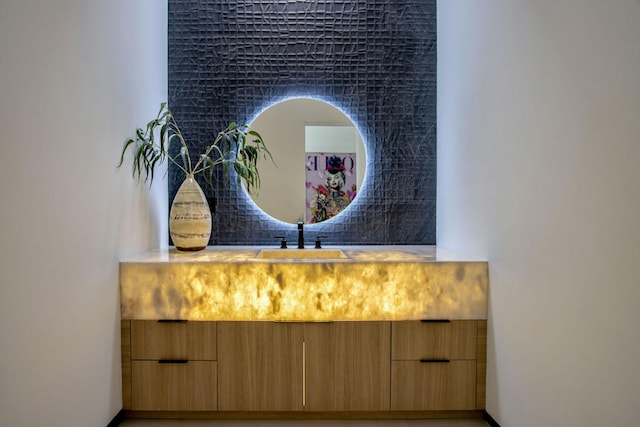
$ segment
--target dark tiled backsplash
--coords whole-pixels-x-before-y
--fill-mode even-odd
[[[169,0],[169,103],[188,141],[199,141],[196,153],[213,139],[215,130],[223,129],[230,121],[248,122],[267,105],[293,96],[310,96],[330,102],[348,114],[357,123],[367,145],[368,162],[374,169],[347,212],[328,222],[308,226],[309,235],[326,234],[328,244],[435,244],[436,220],[436,0],[391,0],[294,2],[290,1],[254,0],[250,2],[230,0]],[[271,221],[249,201],[234,181],[225,183],[219,178],[215,194],[203,184],[214,213],[211,245],[277,244],[273,236],[286,232],[293,239],[295,226]],[[169,199],[170,203],[183,179],[181,172],[169,167]]]

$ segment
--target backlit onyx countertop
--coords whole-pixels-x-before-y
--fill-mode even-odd
[[[173,248],[149,252],[120,262],[121,319],[247,320],[289,321],[452,319],[487,319],[488,262],[451,252],[432,246],[400,246],[352,246],[328,247],[323,249],[285,250],[255,246],[214,246],[198,252],[179,252]]]

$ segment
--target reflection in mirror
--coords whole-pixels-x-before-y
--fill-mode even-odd
[[[366,157],[363,139],[351,120],[337,108],[320,100],[305,98],[294,98],[277,103],[264,110],[251,122],[251,128],[261,134],[271,151],[275,165],[268,160],[260,159],[259,163],[261,182],[259,194],[251,196],[254,202],[267,214],[284,222],[293,223],[302,220],[307,223],[320,222],[340,214],[353,200],[361,187],[365,175]]]

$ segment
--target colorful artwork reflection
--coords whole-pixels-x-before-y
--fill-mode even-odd
[[[324,221],[333,217],[344,210],[357,195],[356,174],[356,153],[311,153],[307,152],[306,157],[306,223],[316,223]]]

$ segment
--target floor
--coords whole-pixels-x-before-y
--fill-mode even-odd
[[[300,426],[323,427],[485,427],[490,426],[485,421],[478,419],[464,420],[457,419],[453,420],[351,420],[347,421],[333,420],[327,421],[305,420],[290,420],[286,421],[278,420],[162,420],[126,420],[119,425],[122,427],[255,427],[291,427]]]

